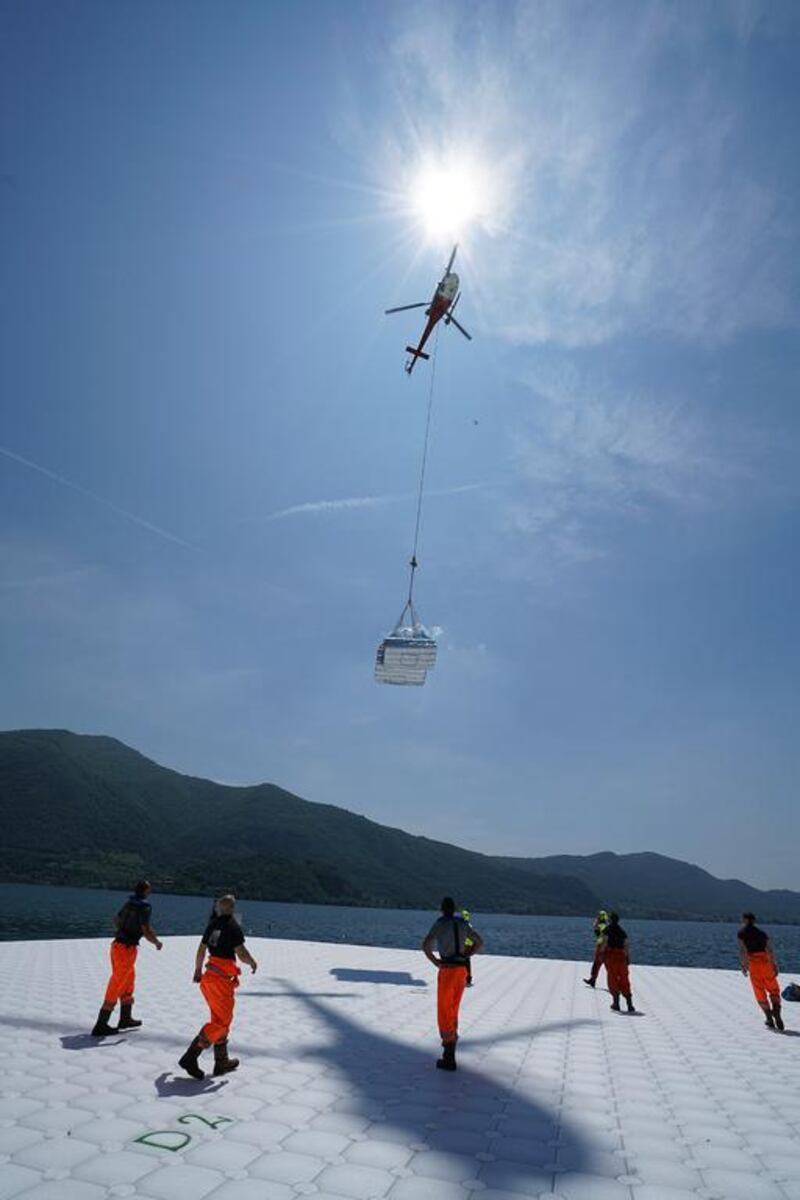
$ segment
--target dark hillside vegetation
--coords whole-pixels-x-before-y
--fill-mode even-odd
[[[800,921],[800,894],[787,890],[761,891],[737,880],[720,880],[698,867],[654,853],[524,858],[488,856],[384,826],[340,808],[308,801],[272,784],[233,788],[165,769],[112,737],[78,735],[57,729],[0,732],[0,877],[7,881],[127,887],[132,878],[146,873],[160,889],[202,894],[228,888],[255,899],[422,908],[437,906],[443,891],[450,891],[475,910],[587,916],[601,906],[615,907],[628,916],[685,919],[736,919],[743,909],[754,909],[762,920]]]
[[[521,867],[511,868],[490,857],[388,828],[339,808],[306,801],[272,784],[233,788],[190,777],[159,766],[113,738],[77,735],[64,731],[21,731],[0,734],[0,816],[8,833],[0,850],[0,871],[5,880],[125,887],[133,875],[147,873],[163,889],[204,893],[228,886],[251,898],[404,907],[433,907],[446,889],[469,897],[471,905],[483,911],[589,914],[596,902],[589,886],[576,880],[539,876]]]

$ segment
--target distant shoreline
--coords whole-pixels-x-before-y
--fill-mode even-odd
[[[22,730],[0,734],[0,812],[5,818],[7,838],[0,851],[0,876],[10,882],[57,887],[126,888],[145,874],[162,894],[188,897],[230,891],[240,896],[294,905],[318,905],[328,911],[437,909],[444,891],[475,912],[528,916],[589,918],[600,909],[616,909],[626,919],[690,922],[702,926],[738,921],[742,912],[754,911],[762,922],[800,928],[800,892],[785,888],[760,889],[738,878],[719,879],[701,866],[649,850],[622,853],[606,849],[587,854],[532,855],[526,845],[522,857],[487,854],[380,823],[342,807],[308,800],[270,783],[235,788],[171,771],[114,738],[53,730]],[[210,842],[206,831],[217,825],[221,811],[225,813],[225,837]]]
[[[282,941],[302,941],[418,951],[436,912],[429,906],[420,909],[264,901],[241,896],[239,909],[246,935]],[[127,886],[111,889],[0,882],[0,942],[59,941],[86,938],[97,942],[104,957],[113,932],[113,918],[127,895]],[[490,913],[473,905],[473,919],[485,940],[488,957],[553,959],[589,963],[595,947],[591,920],[585,916]],[[633,959],[637,964],[737,970],[737,922],[658,921],[622,914],[630,938]],[[196,939],[208,919],[210,895],[157,892],[153,896],[153,924],[162,937],[188,936]],[[800,961],[800,926],[775,926],[765,923],[772,934],[780,962],[788,969]]]
[[[300,907],[316,906],[332,909],[356,909],[380,911],[429,912],[429,906],[353,898],[339,901],[318,899],[310,900],[237,893],[240,900]],[[741,914],[707,915],[675,911],[644,909],[633,906],[623,910],[625,919],[659,922],[685,922],[705,925],[738,924]],[[99,881],[95,882],[9,877],[0,874],[0,884],[19,886],[69,888],[94,892],[104,891],[126,893],[132,884]],[[502,909],[484,906],[480,911],[485,914],[512,917],[550,917],[577,920],[590,919],[594,914],[593,910],[582,914],[571,912]],[[223,890],[225,885],[210,886],[206,891],[190,890],[168,885],[153,876],[150,880],[153,887],[154,895],[173,896],[206,900]],[[800,926],[800,920],[763,917],[764,922],[770,925],[794,928]]]

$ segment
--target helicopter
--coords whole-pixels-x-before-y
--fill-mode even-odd
[[[426,309],[427,322],[417,346],[406,346],[406,352],[411,356],[405,365],[405,372],[410,375],[418,359],[428,360],[430,355],[424,352],[424,347],[437,323],[444,317],[445,325],[453,324],[468,340],[472,340],[471,336],[453,315],[460,296],[458,275],[452,270],[458,247],[456,243],[453,250],[443,276],[436,289],[430,302],[422,302],[391,308],[385,311],[385,315],[422,307]]]

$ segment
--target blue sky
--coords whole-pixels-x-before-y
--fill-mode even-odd
[[[797,886],[798,456],[798,14],[793,3],[508,3],[497,4],[17,3],[0,14],[0,647],[0,725],[112,733],[173,768],[233,783],[270,779],[308,797],[489,852],[529,854],[654,849],[768,886]],[[461,235],[462,316],[475,340],[442,331],[417,596],[421,617],[441,630],[439,662],[424,689],[381,688],[371,681],[375,646],[402,608],[430,365],[404,376],[403,347],[419,328],[418,313],[384,318],[385,306],[427,298],[446,261],[447,238],[427,239],[406,198],[422,161],[469,160],[485,191],[478,218]]]

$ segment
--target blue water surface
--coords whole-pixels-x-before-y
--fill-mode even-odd
[[[242,899],[239,906],[245,932],[257,936],[416,949],[436,914],[422,911],[277,903]],[[111,936],[111,918],[126,897],[124,893],[95,889],[19,884],[0,884],[0,940],[40,939]],[[638,963],[736,969],[737,963],[735,924],[670,921],[626,920],[622,918],[631,940],[631,959]],[[473,922],[485,939],[487,953],[512,956],[586,960],[591,957],[593,942],[589,921],[584,918],[473,913]],[[210,899],[195,896],[153,895],[153,924],[161,935],[201,933],[210,910]],[[771,934],[783,971],[800,973],[800,926],[773,926]]]

